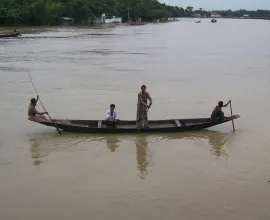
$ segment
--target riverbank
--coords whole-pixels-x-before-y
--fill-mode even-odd
[[[72,27],[103,27],[124,25],[128,25],[130,23],[128,22],[123,22],[122,23],[118,23],[98,24],[83,24],[63,25],[47,25],[49,24],[43,25],[33,25],[19,24],[5,25],[1,25],[0,28],[0,32],[1,30],[2,29],[6,29],[30,27],[32,28],[37,27],[62,27],[67,27],[65,26]],[[166,20],[152,21],[154,20],[147,21],[143,21],[141,22],[145,24],[162,23],[167,23],[181,21],[181,19],[195,19],[198,17],[177,17],[176,20]],[[218,20],[221,19],[232,19],[239,20],[237,19],[254,20],[270,20],[270,17],[215,17],[214,19]],[[209,17],[205,18],[199,18],[202,19],[213,19]],[[132,22],[132,24],[139,24],[139,22]]]

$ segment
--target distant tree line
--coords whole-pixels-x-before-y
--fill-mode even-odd
[[[229,10],[213,11],[219,14],[224,17],[242,17],[246,15],[251,18],[264,18],[268,16],[270,16],[270,10],[257,10],[255,11],[242,9],[235,11]]]
[[[142,18],[142,20],[149,21],[160,18],[175,17],[190,17],[197,13],[199,13],[204,16],[210,16],[211,12],[201,9],[195,11],[193,7],[189,6],[185,8],[167,5],[156,0],[0,0],[0,24],[5,25],[16,24],[39,25],[55,25],[60,24],[60,17],[74,17],[75,23],[79,23],[83,20],[87,20],[90,16],[91,18],[100,17],[103,12],[108,16],[121,16],[125,22],[128,20],[128,14],[131,19]],[[250,15],[252,17],[264,17],[270,15],[270,11],[264,10],[251,11],[243,10],[234,11],[228,10],[226,11],[214,11],[217,13],[226,17],[240,17],[246,14]]]

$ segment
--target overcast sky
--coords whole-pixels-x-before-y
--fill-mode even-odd
[[[202,8],[210,10],[217,9],[234,9],[232,10],[239,9],[266,9],[270,9],[270,0],[159,0],[160,2],[164,2],[167,4],[184,7],[188,6],[192,6],[196,9],[201,7]]]

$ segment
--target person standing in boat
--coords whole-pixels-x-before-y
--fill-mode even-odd
[[[116,125],[119,121],[117,112],[115,110],[115,104],[111,104],[110,107],[111,108],[107,110],[105,116],[106,124],[107,126],[111,126],[115,127]]]
[[[136,123],[138,128],[148,128],[148,115],[147,113],[152,104],[152,99],[149,93],[147,92],[146,91],[146,86],[144,85],[141,86],[141,91],[138,95],[137,110],[137,114]],[[149,106],[147,103],[148,99],[149,101]]]
[[[36,105],[39,99],[39,96],[37,96],[37,99],[33,98],[30,101],[30,103],[28,107],[28,118],[30,121],[39,122],[50,122],[48,118],[43,115],[48,114],[47,112],[40,112],[36,110]]]
[[[211,115],[211,120],[223,120],[225,119],[224,112],[222,110],[223,107],[227,107],[231,102],[231,100],[229,100],[229,102],[225,105],[223,105],[223,101],[219,101],[218,104],[213,111]]]

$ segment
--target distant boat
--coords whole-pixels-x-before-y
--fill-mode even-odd
[[[0,34],[0,38],[8,38],[17,37],[21,35],[19,32],[13,32],[15,33],[5,34]]]
[[[195,23],[201,23],[201,20],[195,20]]]
[[[218,21],[216,19],[212,19],[211,22],[212,23],[216,23]]]

